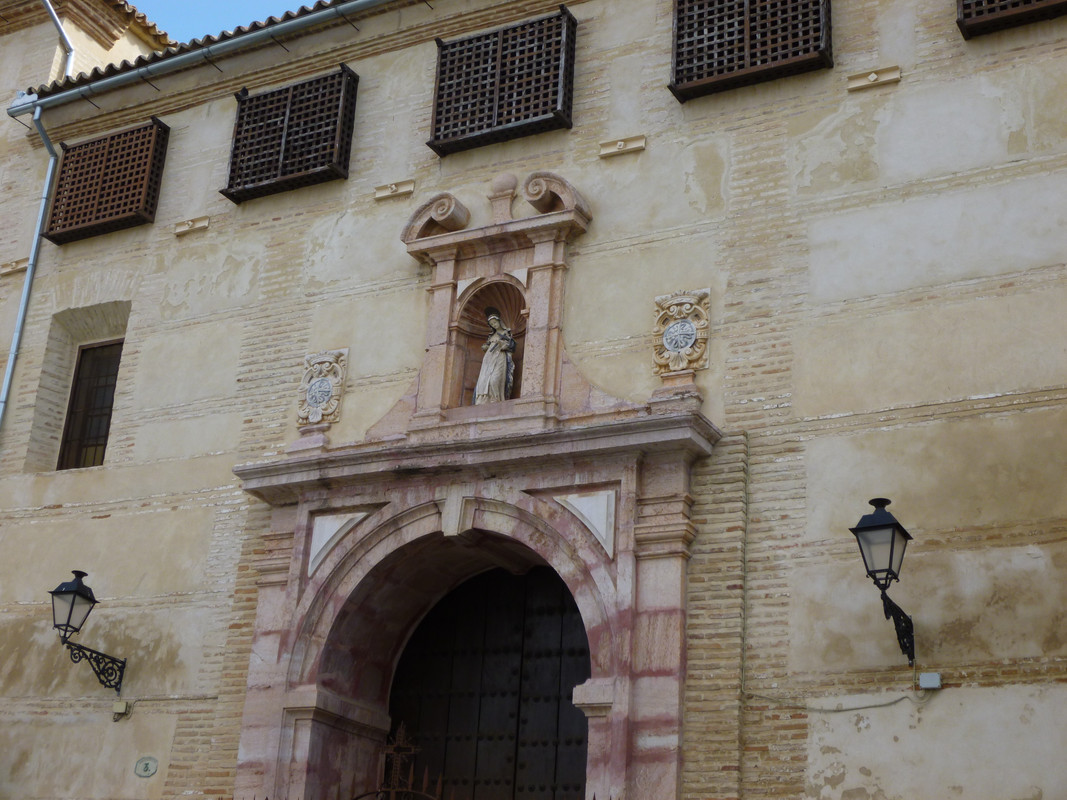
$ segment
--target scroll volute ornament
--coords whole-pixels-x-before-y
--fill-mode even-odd
[[[505,172],[492,180],[488,197],[492,210],[492,225],[498,225],[510,222],[526,222],[532,227],[540,227],[539,218],[546,215],[564,212],[573,217],[578,230],[585,230],[592,216],[588,203],[566,179],[548,171],[536,171],[529,175],[522,185],[522,196],[539,213],[531,217],[516,219],[513,214],[512,203],[518,183],[514,175]],[[451,193],[443,192],[428,199],[412,214],[401,235],[401,239],[408,247],[413,256],[420,252],[418,241],[443,234],[464,231],[471,220],[470,210]],[[482,233],[473,230],[470,236],[459,237],[464,241],[481,238],[490,240],[500,232],[482,229]]]
[[[660,375],[687,370],[705,369],[708,365],[709,305],[710,289],[700,289],[656,297],[656,323],[652,333],[657,337],[654,349],[654,373]]]
[[[529,174],[523,186],[523,196],[538,212],[545,214],[557,211],[576,211],[588,220],[592,218],[592,214],[585,200],[570,183],[558,175],[545,171],[539,171]]]
[[[470,212],[453,194],[442,192],[431,198],[420,206],[411,217],[401,236],[402,241],[409,244],[419,239],[443,233],[459,231],[466,227],[470,219]]]

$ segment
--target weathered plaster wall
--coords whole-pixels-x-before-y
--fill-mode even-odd
[[[47,78],[56,59],[61,57],[62,53],[55,28],[50,24],[19,29],[3,35],[4,46],[0,55],[0,74],[4,75],[9,85],[9,97],[5,100],[5,105],[13,99],[16,90],[26,90],[32,86],[38,85]],[[5,125],[5,138],[24,130],[20,125],[13,126]]]
[[[3,224],[0,228],[0,296],[4,304],[0,319],[0,335],[5,343],[9,343],[17,307],[17,292],[21,287],[21,273],[6,274],[20,261],[28,256],[28,241],[34,225],[46,161],[34,148],[36,133],[19,123],[6,119],[0,127],[0,190],[5,211]],[[13,99],[17,89],[25,90],[50,68],[56,46],[54,28],[51,33],[42,26],[21,29],[10,33],[0,33],[0,73],[5,79],[4,107]],[[9,348],[5,345],[0,352],[0,363],[6,363]]]
[[[1064,712],[1065,692],[1058,686],[957,689],[928,698],[923,706],[907,702],[885,707],[814,715],[808,747],[809,764],[804,796],[821,800],[876,800],[899,797],[992,797],[1037,798],[1062,795],[1067,789],[1067,776],[1055,766],[1067,742],[1057,719]],[[873,704],[882,700],[878,693],[834,697],[830,709]]]
[[[590,0],[569,5],[580,21],[574,128],[438,158],[427,147],[436,49],[432,42],[554,9],[552,2],[473,0],[460,4],[417,4],[300,39],[171,76],[77,104],[45,114],[54,138],[75,142],[160,116],[172,129],[156,223],[58,247],[45,244],[0,451],[0,640],[17,644],[0,668],[0,797],[73,797],[73,790],[21,743],[54,741],[72,718],[99,743],[99,752],[68,753],[66,771],[97,776],[79,797],[165,797],[232,790],[257,593],[249,559],[271,531],[265,510],[239,490],[234,465],[281,455],[296,438],[296,393],[306,353],[350,348],[343,418],[329,432],[333,444],[357,441],[416,383],[425,348],[430,272],[406,254],[398,234],[415,207],[444,190],[470,207],[473,227],[488,224],[487,183],[500,172],[558,171],[591,202],[593,223],[570,247],[562,330],[569,359],[598,388],[637,403],[660,385],[651,370],[653,297],[682,289],[711,289],[710,368],[697,374],[705,414],[728,434],[693,474],[695,538],[690,566],[683,797],[732,798],[1059,797],[1065,789],[1057,720],[1064,674],[1065,458],[1067,227],[1061,188],[1067,163],[1067,20],[1052,20],[964,43],[943,0],[834,0],[835,68],[678,104],[666,89],[670,60],[670,0]],[[344,61],[361,76],[350,178],[235,205],[224,198],[237,89],[263,90],[322,73]],[[119,299],[132,303],[106,467],[62,473],[26,472],[33,416],[52,315]],[[915,619],[920,669],[941,671],[947,688],[924,705],[825,715],[790,707],[873,704],[907,694],[912,680],[847,531],[879,494],[915,536],[895,598]],[[48,625],[47,590],[81,567],[103,601],[81,638],[131,659],[123,696],[135,703],[132,717],[111,723],[109,697],[84,667],[69,664]],[[44,169],[43,150],[20,124],[0,124],[0,268],[26,257]],[[55,33],[35,27],[0,45],[0,73],[20,87],[45,80]],[[6,359],[22,275],[0,271],[0,361]],[[898,64],[901,82],[847,93],[845,76]],[[644,134],[649,144],[641,153],[598,159],[599,143]],[[414,195],[375,201],[375,186],[412,178]],[[160,774],[149,781],[129,777],[141,754],[160,758]],[[174,226],[202,216],[209,227],[178,237]]]
[[[138,778],[129,764],[130,753],[149,755],[165,751],[176,731],[173,718],[158,713],[145,702],[137,717],[118,727],[108,719],[110,703],[67,703],[43,720],[26,713],[9,715],[5,730],[0,736],[0,766],[10,787],[34,787],[7,796],[64,797],[107,797],[116,800],[154,800],[161,797],[165,767],[161,764],[157,775],[147,779]],[[85,758],[86,742],[92,742],[92,768],[81,768]],[[79,737],[70,737],[70,729],[78,729]],[[63,765],[79,765],[79,769],[67,769]]]

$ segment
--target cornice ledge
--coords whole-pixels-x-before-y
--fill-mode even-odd
[[[545,241],[549,232],[556,240],[586,231],[593,216],[588,203],[571,183],[559,175],[545,171],[536,171],[529,175],[522,188],[522,195],[538,214],[518,219],[513,219],[512,204],[518,180],[509,172],[499,175],[492,181],[488,197],[492,210],[492,224],[464,231],[470,219],[470,211],[453,195],[444,191],[424,203],[412,214],[401,235],[410,255],[425,261],[433,262],[433,254],[474,242],[484,249],[500,242],[526,246],[536,241]]]
[[[83,0],[65,0],[56,11],[64,19],[69,16],[81,32],[86,34],[104,48],[109,51],[129,27],[130,22],[125,13],[111,4],[100,3]]]
[[[357,484],[398,475],[413,475],[445,470],[459,471],[506,467],[538,461],[556,463],[573,458],[627,454],[642,456],[655,453],[674,452],[689,461],[709,455],[722,433],[700,412],[680,412],[609,420],[562,427],[556,430],[466,440],[413,444],[405,440],[385,443],[377,442],[288,457],[274,461],[238,465],[233,469],[244,490],[273,506],[294,505],[308,491]]]
[[[409,255],[425,260],[430,253],[448,248],[456,248],[473,243],[481,243],[490,247],[497,241],[518,242],[525,246],[530,244],[529,235],[541,231],[556,231],[568,238],[575,233],[584,233],[587,229],[591,219],[580,209],[575,208],[553,212],[473,229],[441,233],[405,241]]]

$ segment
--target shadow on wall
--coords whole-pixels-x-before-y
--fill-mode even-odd
[[[66,647],[43,613],[7,620],[0,624],[0,641],[11,643],[7,658],[0,662],[0,697],[51,697],[59,695],[115,698],[114,694],[100,685],[88,664],[72,664]],[[72,641],[127,660],[127,671],[123,689],[127,696],[135,701],[138,693],[156,695],[180,691],[186,665],[181,656],[180,637],[171,630],[159,630],[149,625],[132,625],[132,617],[130,626],[99,624],[74,637]]]

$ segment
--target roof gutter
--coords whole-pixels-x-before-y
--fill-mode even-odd
[[[77,87],[39,98],[36,94],[19,94],[7,110],[8,115],[16,117],[42,109],[48,109],[100,94],[143,80],[157,77],[204,63],[211,63],[214,59],[271,41],[277,37],[299,32],[311,27],[337,19],[347,20],[347,15],[366,11],[396,0],[349,0],[290,20],[281,22],[185,53],[161,59],[152,63]]]
[[[57,14],[50,0],[41,0],[58,31],[62,47],[66,53],[64,73],[67,78],[72,77],[74,73],[74,48],[72,43],[64,29],[62,23]]]

